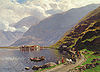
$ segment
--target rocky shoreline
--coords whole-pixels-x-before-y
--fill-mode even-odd
[[[75,68],[75,67],[80,65],[86,61],[86,59],[83,54],[79,60],[79,58],[77,59],[75,64],[71,64],[65,63],[57,66],[51,69],[47,70],[40,71],[43,72],[68,72],[72,69]]]

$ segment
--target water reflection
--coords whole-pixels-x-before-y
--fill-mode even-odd
[[[56,62],[56,60],[60,58],[59,54],[56,53],[55,50],[48,49],[44,49],[36,51],[37,50],[31,51],[26,50],[22,51],[18,49],[0,49],[0,72],[23,72],[21,71],[26,72],[28,71],[25,70],[25,66],[26,68],[27,66],[31,68],[35,65],[42,65],[48,62]],[[46,58],[46,60],[39,62],[34,62],[30,61],[30,58],[33,57],[42,57],[40,56],[45,56]],[[29,71],[27,72],[29,72],[33,71],[31,70]]]

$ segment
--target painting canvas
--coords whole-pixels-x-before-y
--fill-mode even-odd
[[[100,72],[100,1],[98,0],[0,0],[0,72]]]

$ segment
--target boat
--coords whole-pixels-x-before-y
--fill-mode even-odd
[[[43,56],[39,57],[30,58],[31,61],[37,62],[45,60],[45,57]]]
[[[29,70],[31,68],[29,67],[25,67],[26,70]]]

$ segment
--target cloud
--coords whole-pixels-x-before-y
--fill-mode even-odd
[[[6,0],[0,0],[0,27],[1,29],[0,30],[6,30],[7,32],[7,30],[11,31],[15,31],[16,29],[14,27],[10,27],[10,24],[15,24],[16,23],[25,17],[31,16],[38,17],[40,19],[42,19],[46,17],[44,10],[39,7],[38,7],[34,5],[31,7],[28,6],[24,4],[17,3],[16,0],[15,1],[13,0],[14,1]],[[23,27],[22,30],[24,30]]]
[[[16,23],[25,17],[32,16],[36,17],[42,20],[43,19],[47,17],[56,13],[60,13],[68,10],[72,8],[76,8],[84,6],[90,4],[95,3],[93,4],[97,4],[99,3],[100,5],[100,1],[98,0],[86,0],[88,1],[82,0],[0,0],[0,19],[3,19],[1,20],[0,21],[0,28],[2,28],[2,30],[8,30],[13,31],[17,30],[13,27],[10,27],[11,24],[15,24]]]
[[[13,1],[7,0],[1,0],[3,1],[0,0],[0,17],[1,17],[5,20],[9,22],[11,25],[11,23],[15,23],[22,19],[23,18],[28,16],[32,16],[39,17],[36,15],[40,15],[42,17],[43,15],[43,19],[46,15],[43,13],[45,13],[43,9],[40,8],[42,7],[38,7],[34,5],[30,6],[29,6],[25,4],[21,4],[17,2],[15,1],[17,0]]]
[[[13,27],[9,26],[9,23],[7,21],[0,19],[0,30],[9,31],[14,32],[12,31],[16,31],[17,30]]]

